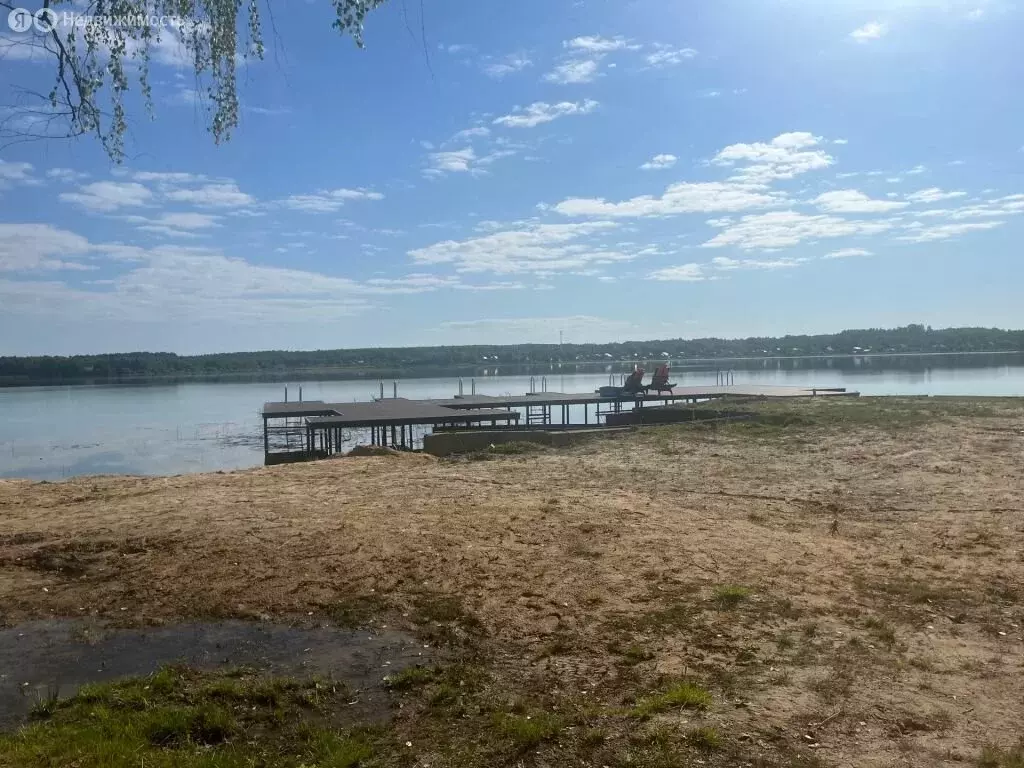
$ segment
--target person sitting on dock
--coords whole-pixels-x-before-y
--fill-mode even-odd
[[[622,394],[639,394],[644,392],[643,379],[645,372],[643,368],[638,367],[633,372],[625,381],[621,389]]]

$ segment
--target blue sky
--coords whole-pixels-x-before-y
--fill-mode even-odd
[[[239,73],[241,124],[230,142],[214,147],[206,128],[209,105],[174,44],[161,44],[152,67],[156,119],[131,102],[126,161],[115,167],[93,140],[33,142],[0,148],[0,354],[58,354],[145,349],[186,353],[275,348],[543,342],[620,340],[628,338],[771,335],[905,324],[1023,326],[1021,237],[1024,232],[1024,59],[1019,53],[1024,10],[1008,0],[642,0],[610,2],[394,0],[367,19],[364,51],[330,30],[331,4],[316,0],[277,13],[265,61],[246,64]],[[10,104],[14,86],[48,89],[51,69],[24,54],[11,33],[0,45],[0,103]]]

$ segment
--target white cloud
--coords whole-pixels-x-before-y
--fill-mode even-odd
[[[837,190],[822,194],[811,202],[824,211],[831,213],[881,213],[893,211],[907,207],[909,203],[892,201],[876,200],[856,190]]]
[[[182,184],[199,183],[207,180],[206,175],[183,172],[162,172],[141,171],[131,174],[133,180],[141,182],[154,182],[167,185],[176,184]]]
[[[707,182],[703,183],[681,183],[670,185],[660,197],[646,195],[619,202],[609,202],[602,198],[590,199],[567,199],[556,205],[553,210],[566,216],[637,217],[667,216],[688,213],[732,212],[767,207],[779,204],[783,200],[780,196],[744,185],[731,183]]]
[[[660,170],[672,168],[676,163],[678,158],[671,154],[658,154],[640,166],[641,170]]]
[[[786,257],[766,260],[748,259],[734,259],[726,257],[717,257],[712,260],[712,265],[715,269],[723,271],[746,270],[773,270],[795,268],[809,261],[805,258],[796,258]]]
[[[459,282],[451,286],[457,290],[473,292],[484,292],[508,290],[521,290],[526,288],[524,283],[515,281],[498,281],[498,282],[482,284],[471,284]]]
[[[848,145],[849,141],[846,139],[836,139],[831,142],[836,145]]]
[[[267,107],[246,105],[242,107],[244,111],[264,116],[277,116],[289,114],[293,111],[288,107]]]
[[[443,45],[439,45],[439,49],[450,54],[471,53],[476,51],[476,46],[469,44],[451,44],[446,46],[442,44]]]
[[[175,86],[175,90],[162,100],[166,103],[172,105],[191,107],[200,107],[205,106],[206,94],[196,89],[179,83]]]
[[[980,7],[975,9],[974,9],[967,13],[966,18],[971,21],[975,21],[979,20],[983,18],[985,14],[985,9]]]
[[[544,80],[558,84],[578,84],[592,82],[598,74],[599,64],[598,59],[571,59],[557,65],[554,70],[544,75]]]
[[[899,240],[916,243],[924,243],[948,240],[970,232],[989,230],[1003,226],[1006,222],[1000,221],[986,221],[984,222],[974,222],[942,225],[934,227],[924,227],[916,228],[909,234],[898,237]]]
[[[151,202],[153,195],[151,191],[143,185],[135,182],[122,182],[102,181],[88,184],[79,188],[78,192],[62,193],[58,196],[61,201],[72,203],[94,212],[107,212],[116,210],[122,207],[133,207],[146,205]]]
[[[165,213],[153,218],[138,216],[128,216],[123,219],[136,225],[139,230],[148,232],[176,237],[195,237],[195,230],[202,230],[219,226],[219,217],[195,212],[185,212],[181,213]]]
[[[824,239],[876,234],[891,230],[896,225],[891,221],[863,221],[846,219],[829,215],[805,215],[790,210],[760,214],[746,215],[702,245],[707,248],[738,247],[745,250],[782,248],[795,246],[805,241],[813,242]]]
[[[736,144],[726,147],[713,158],[712,163],[722,166],[738,166],[731,180],[751,184],[766,185],[775,180],[791,179],[798,175],[830,167],[835,159],[819,147],[823,139],[808,132],[793,132],[780,135],[768,143]]]
[[[0,272],[54,271],[61,270],[85,270],[95,268],[76,261],[68,261],[88,254],[92,249],[87,239],[68,231],[56,228],[48,224],[0,224]]]
[[[470,172],[477,157],[473,147],[467,147],[460,150],[431,153],[429,157],[430,166],[424,173],[440,175],[448,173]]]
[[[923,165],[919,165],[914,168],[908,171],[906,171],[906,175],[919,175],[927,172],[927,167]]]
[[[90,267],[64,260],[87,254],[112,258],[115,265],[129,265],[129,269],[104,282],[102,289],[72,288],[60,282],[0,281],[0,311],[45,312],[48,318],[63,313],[77,323],[94,316],[125,322],[150,320],[156,315],[168,321],[209,322],[220,320],[261,323],[269,316],[280,322],[319,320],[352,316],[371,308],[370,297],[395,294],[418,293],[462,285],[457,279],[419,273],[364,282],[312,272],[253,264],[212,249],[165,245],[150,249],[117,245],[94,245],[76,234],[44,225],[0,225],[0,268],[11,271],[77,269]],[[198,218],[167,218],[168,223],[193,226],[201,224]],[[467,285],[465,290],[491,290],[492,285]]]
[[[1010,195],[959,208],[945,209],[930,209],[914,213],[917,218],[945,218],[951,221],[968,221],[989,218],[1001,218],[1024,213],[1024,195]]]
[[[563,47],[570,50],[601,54],[624,50],[639,50],[640,46],[621,36],[617,36],[613,38],[606,38],[598,36],[581,36],[571,40],[563,41]]]
[[[452,136],[448,143],[467,141],[476,138],[487,138],[491,133],[490,129],[484,126],[476,126],[471,128],[463,129]]]
[[[688,263],[682,265],[660,269],[649,273],[648,279],[660,281],[673,282],[697,282],[706,280],[702,266],[695,263]]]
[[[521,71],[526,68],[532,66],[533,62],[524,52],[510,54],[495,62],[489,63],[484,66],[484,73],[490,77],[496,79],[501,79],[511,74]]]
[[[31,184],[38,183],[32,174],[33,170],[32,164],[25,162],[7,162],[0,159],[0,191],[16,184]]]
[[[220,183],[218,184],[209,184],[196,189],[179,189],[168,192],[165,196],[172,201],[191,203],[203,207],[227,208],[247,206],[256,202],[255,198],[241,191],[235,183]]]
[[[698,55],[697,51],[691,48],[675,48],[670,45],[662,44],[655,44],[652,51],[644,57],[648,65],[655,68],[659,68],[679,65],[694,58]]]
[[[467,173],[478,175],[486,173],[485,167],[505,157],[513,156],[518,152],[514,149],[499,149],[480,157],[471,146],[460,150],[437,152],[428,154],[428,167],[422,172],[427,177],[438,177],[451,173]]]
[[[856,248],[844,248],[826,254],[821,258],[826,259],[838,259],[856,257],[862,257],[873,256],[872,252],[864,249]]]
[[[554,104],[543,102],[536,102],[524,108],[518,107],[510,114],[499,117],[492,122],[496,125],[502,125],[508,127],[534,127],[565,116],[590,114],[599,106],[599,102],[589,99],[579,102],[561,102]]]
[[[458,272],[490,272],[505,274],[532,272],[541,274],[578,269],[593,265],[633,259],[641,254],[637,252],[624,253],[587,240],[593,236],[614,230],[619,225],[606,221],[570,224],[541,224],[526,221],[516,227],[460,241],[448,240],[410,251],[409,255],[416,264],[453,264]]]
[[[281,201],[284,206],[290,209],[313,213],[327,213],[339,211],[346,202],[352,201],[369,200],[377,201],[383,199],[384,195],[378,192],[361,188],[355,189],[340,188],[333,190],[323,190],[314,194],[302,195],[293,195]]]
[[[906,196],[906,200],[916,203],[932,203],[956,198],[965,197],[968,193],[960,191],[947,192],[935,187],[924,189]]]
[[[448,287],[453,287],[459,283],[458,278],[447,276],[440,276],[423,273],[412,273],[399,278],[378,278],[367,280],[366,283],[371,291],[377,289],[391,293],[406,294],[422,293]]]
[[[888,25],[881,22],[875,21],[866,24],[852,32],[850,36],[858,42],[865,43],[874,40],[880,39],[888,33],[889,29]]]
[[[49,169],[46,173],[46,177],[55,180],[68,183],[80,181],[88,177],[87,173],[77,171],[67,168],[58,167]]]

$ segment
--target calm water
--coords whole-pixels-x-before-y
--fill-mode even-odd
[[[260,408],[264,401],[284,399],[281,383],[185,383],[172,385],[43,387],[0,389],[0,477],[55,479],[85,474],[170,474],[258,466],[263,462]],[[947,395],[1024,396],[1024,355],[990,356],[957,356],[925,357],[747,361],[734,363],[735,383],[801,386],[838,386],[872,395]],[[380,391],[375,381],[303,382],[303,398],[339,402],[368,400]],[[454,377],[399,381],[399,396],[412,398],[450,397],[458,392],[458,379]],[[569,392],[590,391],[609,382],[609,373],[559,375],[547,374],[547,390]],[[476,378],[478,394],[524,393],[529,390],[530,376],[495,376]],[[715,370],[682,370],[676,365],[672,380],[683,386],[715,384]],[[291,399],[297,399],[297,382],[289,388]],[[470,379],[463,379],[466,395],[470,392]],[[390,381],[385,394],[393,394]]]

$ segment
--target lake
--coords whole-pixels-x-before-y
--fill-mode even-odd
[[[281,383],[192,383],[179,384],[55,386],[0,389],[0,476],[54,480],[84,474],[172,474],[259,466],[263,460],[260,409],[264,402],[283,399],[284,387]],[[733,370],[736,384],[842,387],[869,395],[941,395],[1024,396],[1024,354],[744,360],[685,368],[675,363],[672,379],[682,387],[715,384],[717,368]],[[297,399],[300,384],[304,400],[367,401],[380,390],[376,380],[297,382],[289,386],[290,399]],[[406,379],[398,382],[398,396],[411,398],[450,397],[458,392],[457,376],[425,379]],[[583,392],[609,383],[609,372],[564,374],[552,370],[545,375],[548,391]],[[526,393],[530,388],[530,375],[476,377],[476,391],[481,394]],[[471,379],[463,377],[464,393],[471,392]],[[537,390],[542,388],[542,374],[534,376]],[[394,394],[390,380],[385,385],[386,396]]]

